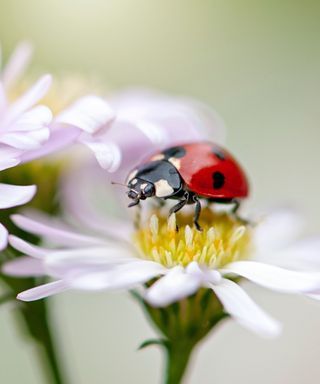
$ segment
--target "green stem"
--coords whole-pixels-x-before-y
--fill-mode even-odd
[[[42,331],[42,339],[38,340],[39,348],[39,359],[42,363],[42,368],[43,366],[44,373],[48,380],[48,383],[57,384],[65,384],[60,369],[56,354],[52,336],[49,326],[47,321],[44,321],[42,325],[43,330]]]
[[[170,343],[167,348],[167,356],[166,375],[164,383],[167,384],[178,384],[182,383],[182,380],[188,365],[192,352],[194,345],[187,345],[184,343]]]
[[[45,300],[38,301],[27,303],[23,303],[20,309],[22,310],[22,314],[30,334],[39,347],[38,350],[39,359],[43,368],[44,373],[47,378],[47,384],[63,384],[66,382],[63,377],[55,348],[54,342],[48,318],[47,303]]]

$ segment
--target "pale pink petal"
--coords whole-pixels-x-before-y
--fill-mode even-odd
[[[10,261],[5,262],[2,268],[2,273],[10,276],[23,277],[44,276],[46,273],[43,262],[41,260],[26,256],[22,256]]]
[[[46,141],[49,137],[49,128],[43,128],[35,131],[27,132],[21,132],[5,133],[0,135],[0,143],[6,144],[18,149],[25,150],[31,150],[35,149],[39,147],[43,141]]]
[[[8,232],[6,228],[0,223],[0,251],[4,250],[7,246],[8,242]]]
[[[52,120],[53,116],[51,110],[47,107],[43,105],[38,105],[19,116],[19,117],[10,128],[11,131],[36,131],[40,129],[48,126]]]
[[[142,260],[120,265],[110,269],[98,270],[90,272],[85,272],[82,274],[77,274],[70,277],[69,284],[74,288],[86,290],[101,290],[106,289],[110,290],[123,289],[130,289],[140,284],[143,284],[151,279],[164,273],[165,268],[159,264],[151,261],[144,261]]]
[[[15,158],[1,159],[0,157],[0,171],[17,166],[20,162],[21,161]]]
[[[102,170],[97,167],[91,167],[84,165],[67,174],[62,185],[62,196],[64,209],[70,214],[70,216],[82,224],[85,228],[89,228],[104,236],[127,241],[131,239],[133,229],[131,221],[114,217],[109,213],[103,210],[104,207],[100,205],[100,201],[109,201],[109,206],[114,200],[116,205],[119,201],[118,196],[114,199],[111,193],[111,184]],[[113,191],[118,192],[114,187]]]
[[[146,301],[151,305],[155,307],[163,307],[187,297],[196,292],[199,288],[201,284],[201,280],[198,275],[191,274],[187,274],[181,266],[176,266],[170,270],[165,276],[161,278],[156,282],[146,291],[145,296]]]
[[[166,95],[160,92],[156,92],[146,89],[131,89],[117,94],[110,100],[112,106],[116,109],[118,118],[136,124],[137,128],[142,130],[148,136],[150,133],[150,129],[145,129],[146,125],[153,126],[151,130],[155,133],[150,138],[153,143],[158,143],[158,145],[173,145],[181,143],[181,138],[186,142],[200,140],[206,137],[210,137],[216,142],[223,142],[225,135],[224,125],[221,118],[209,107],[202,103],[183,97],[174,97]]]
[[[0,183],[0,209],[4,209],[16,206],[22,205],[28,202],[32,199],[36,192],[36,186],[32,185],[28,186],[21,186],[11,185]]]
[[[114,172],[118,170],[120,166],[122,155],[120,150],[118,146],[111,142],[109,143],[80,139],[80,141],[92,150],[100,166],[104,169],[109,172]]]
[[[98,131],[104,126],[109,123],[114,119],[114,113],[107,102],[102,99],[98,97],[93,95],[89,95],[79,99],[73,104],[68,108],[58,115],[56,119],[56,123],[62,123],[73,126],[79,128],[84,131],[92,134]]]
[[[3,69],[1,78],[3,82],[5,87],[8,88],[17,83],[30,61],[32,54],[33,50],[32,45],[27,42],[21,42],[16,48],[10,57],[4,69]]]
[[[0,117],[7,105],[7,98],[3,85],[0,80]],[[0,120],[1,122],[1,117]]]
[[[287,246],[294,241],[301,232],[303,225],[303,220],[296,212],[289,209],[280,209],[265,216],[257,226],[254,231],[254,238],[257,251],[261,260],[268,256],[272,251],[276,251]]]
[[[66,229],[65,223],[61,230],[61,227],[52,221],[49,223],[43,223],[24,216],[17,214],[11,216],[12,220],[17,226],[26,231],[40,236],[44,236],[47,240],[58,243],[60,245],[74,246],[79,247],[89,245],[105,244],[106,242],[98,238],[84,235],[76,232],[71,229]]]
[[[17,250],[27,255],[37,258],[42,258],[52,251],[52,250],[47,249],[29,243],[20,238],[10,234],[9,239],[10,245]]]
[[[111,268],[124,263],[134,262],[135,260],[132,253],[129,249],[116,244],[110,244],[110,245],[103,247],[80,248],[67,250],[59,250],[53,251],[47,255],[45,261],[48,274],[58,277],[66,277],[67,274],[72,275],[82,273],[88,273],[94,271],[94,272]]]
[[[38,80],[29,90],[20,97],[13,103],[11,105],[5,120],[3,123],[7,125],[11,124],[11,123],[23,113],[32,107],[40,101],[48,91],[51,85],[52,79],[51,75],[45,75]]]
[[[55,294],[60,293],[68,289],[69,289],[69,287],[67,283],[61,280],[59,280],[49,283],[33,288],[32,288],[21,293],[17,296],[17,299],[24,301],[32,301],[37,300],[51,296]]]
[[[238,262],[230,263],[221,270],[221,272],[227,274],[232,273],[243,277],[259,285],[277,291],[289,293],[297,293],[306,292],[320,287],[320,274],[294,271],[262,263],[250,261],[240,261]]]
[[[24,153],[21,157],[22,162],[28,162],[41,157],[51,154],[68,147],[75,142],[79,136],[81,132],[79,129],[74,127],[59,126],[55,125],[51,126],[52,130],[50,133],[50,137],[48,141],[43,144],[40,148]]]
[[[131,122],[116,119],[113,123],[108,131],[104,136],[103,140],[107,143],[112,142],[121,152],[121,165],[120,170],[121,172],[120,177],[125,178],[129,172],[131,170],[145,158],[160,150],[160,146],[152,141],[150,135],[147,135],[140,130],[136,125]],[[114,162],[118,161],[116,155]]]
[[[279,335],[281,331],[281,326],[277,321],[272,318],[253,302],[252,300],[239,285],[228,279],[223,279],[220,284],[215,285],[211,284],[210,286],[221,302],[226,312],[243,326],[260,335],[266,337],[275,337]]]
[[[288,268],[297,269],[316,272],[315,271],[320,272],[320,237],[312,237],[301,240],[294,243],[289,247],[279,252],[272,253],[270,258],[272,263],[278,264]]]

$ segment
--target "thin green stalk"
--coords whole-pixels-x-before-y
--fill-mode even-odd
[[[180,344],[174,343],[176,344],[170,344],[167,349],[166,374],[164,384],[178,384],[182,383],[182,380],[188,366],[189,361],[191,356],[194,345],[185,345],[184,343]]]
[[[56,352],[53,338],[49,322],[47,310],[47,303],[44,299],[37,302],[23,303],[20,309],[29,332],[38,346],[38,356],[45,375],[47,379],[47,384],[65,384],[66,382],[63,375],[58,357]]]
[[[46,378],[47,376],[48,383],[57,384],[64,384],[65,382],[62,376],[61,370],[58,362],[53,341],[50,329],[46,320],[42,325],[43,330],[42,331],[42,335],[43,333],[42,339],[38,341],[39,347],[39,359]]]

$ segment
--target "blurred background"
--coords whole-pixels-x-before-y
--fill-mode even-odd
[[[35,46],[33,72],[43,72],[81,74],[101,80],[99,86],[107,91],[134,85],[155,87],[170,92],[191,96],[207,102],[224,118],[228,131],[227,145],[241,161],[249,173],[252,185],[252,205],[257,206],[291,204],[303,212],[307,220],[307,234],[320,233],[319,167],[320,163],[320,38],[320,1],[228,0],[189,1],[169,0],[82,0],[72,1],[54,0],[0,0],[0,38],[5,57],[20,40],[30,40]],[[201,345],[194,357],[192,373],[188,377],[188,383],[214,384],[249,383],[297,384],[318,382],[320,374],[320,304],[299,298],[276,294],[248,286],[250,293],[267,310],[284,323],[284,334],[276,341],[263,341],[230,321],[225,323]],[[154,334],[137,304],[126,294],[80,294],[66,293],[54,298],[52,319],[57,329],[61,357],[72,383],[82,384],[127,383],[151,384],[160,382],[161,354],[156,347],[137,352],[137,348],[142,341]],[[44,381],[31,345],[24,341],[15,327],[11,306],[1,306],[0,311],[0,383],[40,384]]]

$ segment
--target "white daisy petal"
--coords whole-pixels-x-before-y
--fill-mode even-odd
[[[6,105],[7,107],[7,97],[2,83],[0,81],[0,114],[4,112]]]
[[[28,202],[32,199],[36,192],[36,186],[32,185],[28,186],[21,186],[11,185],[0,183],[0,209],[4,209],[16,206],[22,205]]]
[[[271,255],[271,262],[276,264],[278,263],[284,266],[295,269],[305,270],[316,271],[320,272],[320,237],[312,237],[310,238],[306,238],[295,243],[291,246],[277,253]]]
[[[58,115],[55,121],[58,123],[62,123],[77,127],[84,131],[92,134],[96,132],[100,129],[105,125],[110,122],[114,119],[114,113],[107,102],[106,103],[103,99],[96,96],[91,95],[79,99],[73,104],[68,108]]]
[[[0,171],[17,166],[19,163],[20,165],[20,160],[19,160],[15,158],[10,158],[12,159],[6,159],[0,160]]]
[[[30,89],[19,98],[11,105],[5,120],[5,124],[11,124],[19,115],[23,113],[36,104],[41,100],[48,91],[51,85],[52,79],[51,75],[45,75],[38,80]]]
[[[50,132],[48,128],[43,128],[35,131],[29,132],[19,132],[7,133],[0,135],[0,143],[6,144],[18,149],[25,150],[31,150],[36,149],[40,146],[42,142],[48,140]]]
[[[12,221],[19,227],[29,232],[37,235],[44,236],[47,240],[54,241],[67,246],[74,246],[79,247],[87,245],[107,244],[105,243],[107,242],[98,238],[84,235],[66,227],[66,225],[60,226],[52,221],[49,223],[44,223],[37,220],[34,220],[25,216],[17,214],[11,216]],[[0,186],[0,193],[1,191],[1,184]]]
[[[5,87],[8,88],[18,81],[23,73],[29,62],[31,58],[33,49],[31,44],[27,42],[23,42],[19,44],[11,55],[5,67],[2,72],[1,80],[2,80]]]
[[[24,301],[32,301],[37,300],[51,296],[55,294],[60,293],[68,289],[69,287],[67,283],[61,280],[58,280],[53,282],[49,283],[33,288],[30,289],[20,293],[17,297],[17,299]]]
[[[142,284],[159,275],[163,274],[166,269],[159,264],[151,261],[140,260],[142,261],[133,261],[119,265],[114,266],[107,269],[88,272],[70,277],[69,283],[72,288],[87,290],[98,290],[107,289],[111,290],[120,289],[129,289],[134,288],[137,284]]]
[[[197,291],[201,284],[201,280],[198,275],[194,274],[187,274],[181,266],[177,266],[168,271],[168,272],[165,276],[161,278],[156,282],[146,291],[145,296],[146,301],[150,303],[152,306],[159,307],[163,307],[191,295]]]
[[[122,156],[119,147],[112,143],[107,143],[96,141],[97,142],[91,141],[87,141],[84,139],[79,140],[84,143],[86,146],[92,150],[100,166],[104,169],[112,173],[113,172],[117,171],[120,166]]]
[[[320,287],[320,274],[293,271],[278,267],[262,263],[251,261],[240,261],[229,264],[220,271],[225,274],[232,273],[244,277],[253,282],[264,287],[274,290],[287,293],[297,293],[306,292]]]
[[[9,235],[9,242],[11,246],[20,252],[31,256],[35,258],[42,258],[48,254],[50,252],[52,252],[52,250],[47,249],[29,243],[13,235]]]
[[[272,318],[253,302],[252,300],[239,285],[227,279],[223,279],[220,284],[216,285],[211,284],[210,286],[221,302],[224,307],[225,311],[243,326],[260,335],[266,337],[275,337],[279,335],[281,331],[281,326],[277,321]]]
[[[74,249],[58,251],[60,250],[53,251],[46,256],[45,260],[47,271],[54,276],[64,276],[69,273],[76,272],[77,274],[95,271],[105,267],[106,269],[125,263],[131,262],[135,260],[131,252],[127,248],[111,244],[104,247],[95,247]]]
[[[45,276],[45,270],[44,265],[41,260],[26,256],[23,256],[7,262],[2,266],[2,272],[8,275],[13,276],[20,277]]]
[[[254,230],[254,239],[257,250],[257,254],[265,255],[267,257],[273,251],[283,248],[292,242],[300,234],[303,227],[303,219],[295,212],[288,209],[283,209],[271,213],[264,218]]]
[[[8,232],[6,228],[0,223],[0,251],[1,251],[7,247],[8,241]]]
[[[53,116],[51,110],[47,107],[43,105],[39,105],[29,110],[21,115],[15,122],[13,126],[13,131],[36,131],[40,129],[48,126],[52,120]]]

